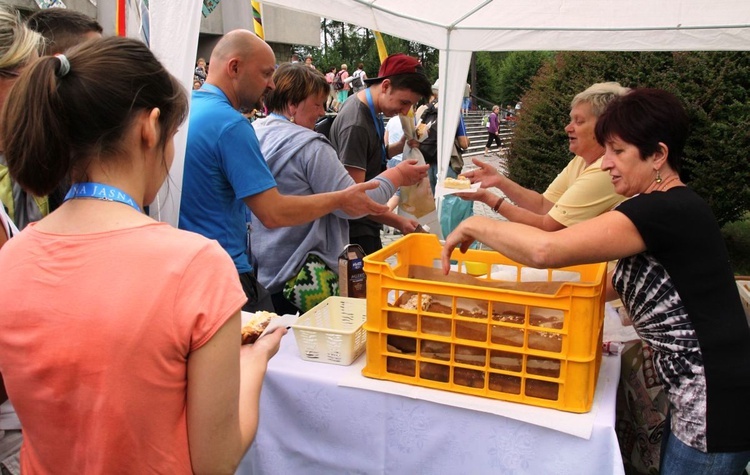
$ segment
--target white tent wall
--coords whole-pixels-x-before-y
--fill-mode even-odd
[[[440,146],[438,154],[438,171],[439,183],[443,181],[447,170],[460,114],[460,110],[463,97],[464,87],[471,59],[472,51],[465,51],[439,50],[439,79],[438,138]]]
[[[202,0],[155,0],[150,3],[151,30],[150,47],[155,55],[165,66],[185,87],[187,92],[191,91],[194,73],[195,53],[197,49],[202,7]],[[175,151],[174,161],[171,167],[169,179],[165,181],[156,198],[149,208],[151,216],[158,220],[166,222],[176,227],[178,221],[188,124],[187,120],[180,128],[174,139]]]

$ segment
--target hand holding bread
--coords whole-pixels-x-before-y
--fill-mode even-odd
[[[279,318],[276,313],[264,311],[259,311],[254,313],[241,329],[242,341],[242,345],[255,343],[266,328],[270,322],[272,318]]]

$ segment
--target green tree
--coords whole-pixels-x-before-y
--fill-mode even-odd
[[[478,107],[489,109],[495,104],[500,104],[499,97],[499,79],[498,72],[503,60],[507,53],[487,52],[475,52],[477,76],[476,77],[475,91],[474,95],[478,98]]]
[[[376,77],[380,66],[380,60],[374,35],[369,29],[332,20],[322,19],[321,26],[323,44],[320,48],[298,45],[294,45],[291,49],[302,57],[310,54],[320,70],[326,71],[332,67],[339,68],[342,63],[349,65],[349,71],[353,71],[361,61],[365,66],[365,71],[368,77]],[[399,52],[420,58],[429,78],[433,81],[438,77],[438,50],[426,46],[419,43],[405,40],[384,34],[383,38],[387,52],[391,54]]]
[[[550,52],[532,51],[510,52],[501,63],[498,73],[498,99],[500,104],[514,104],[519,101],[528,88],[531,83],[532,78],[536,75],[544,62],[552,59],[554,55]]]
[[[574,96],[595,82],[616,81],[627,87],[655,87],[670,91],[682,100],[690,117],[692,131],[686,147],[681,177],[707,201],[721,224],[734,221],[750,208],[750,114],[750,52],[562,52],[555,55],[554,60],[544,65],[523,97],[524,110],[515,132],[509,167],[512,178],[524,186],[542,191],[571,158],[564,129],[568,121],[570,102]]]

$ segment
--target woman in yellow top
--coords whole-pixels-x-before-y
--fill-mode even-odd
[[[570,121],[565,128],[569,143],[569,150],[576,155],[543,193],[525,188],[499,173],[492,164],[473,159],[478,169],[464,173],[473,183],[481,182],[482,188],[476,193],[459,195],[465,199],[481,201],[510,221],[526,224],[549,231],[561,229],[591,218],[611,209],[624,199],[614,191],[606,173],[602,171],[600,165],[604,149],[597,141],[594,132],[598,117],[603,113],[608,103],[615,98],[627,93],[628,89],[615,82],[596,83],[575,96],[571,104]],[[486,189],[496,187],[505,195],[500,197]]]

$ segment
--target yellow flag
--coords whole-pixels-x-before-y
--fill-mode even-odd
[[[254,30],[256,34],[259,38],[264,39],[264,32],[262,24],[260,5],[259,1],[255,0],[251,0],[253,19]]]
[[[379,56],[381,63],[383,62],[388,55],[386,47],[384,42],[382,36],[379,31],[373,31]]]

